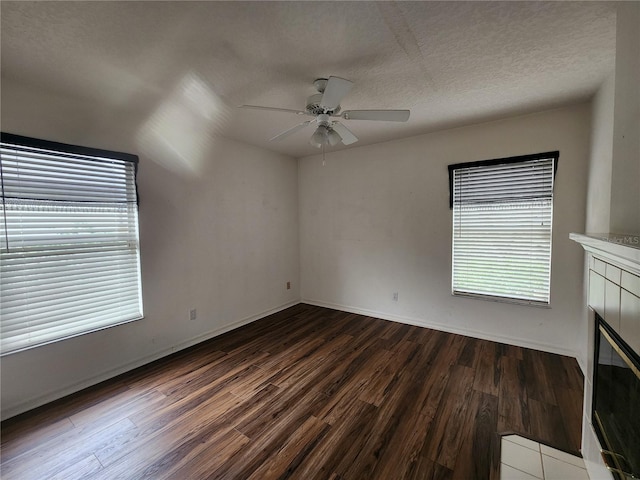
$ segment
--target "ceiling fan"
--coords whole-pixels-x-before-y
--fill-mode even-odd
[[[313,84],[318,93],[307,98],[305,110],[299,110],[251,105],[241,105],[240,108],[245,108],[292,113],[299,115],[311,116],[315,118],[303,122],[273,137],[269,141],[278,141],[316,122],[317,127],[310,140],[311,145],[319,148],[325,145],[334,146],[341,142],[345,145],[355,143],[358,139],[345,125],[333,119],[337,117],[346,120],[368,120],[406,122],[409,118],[410,110],[348,110],[341,112],[340,102],[350,92],[354,82],[338,77],[332,76],[327,79],[323,78],[316,79]]]

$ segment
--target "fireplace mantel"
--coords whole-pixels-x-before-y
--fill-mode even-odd
[[[636,275],[640,275],[640,235],[588,234],[571,233],[569,238],[581,244],[586,251],[597,257],[602,258],[615,265]]]

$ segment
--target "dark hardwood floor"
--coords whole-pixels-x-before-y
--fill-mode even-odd
[[[10,420],[2,423],[1,472],[2,479],[198,479],[202,478],[253,479],[288,478],[315,479],[496,479],[499,460],[499,432],[516,432],[567,451],[579,450],[583,383],[576,359],[307,305],[299,305]]]

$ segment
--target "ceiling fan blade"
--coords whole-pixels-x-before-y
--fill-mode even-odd
[[[320,104],[328,110],[332,110],[339,106],[341,101],[349,92],[353,86],[353,82],[339,77],[333,77],[333,76],[328,79]]]
[[[270,139],[269,141],[275,141],[280,140],[298,131],[307,126],[311,123],[315,121],[315,119],[303,122],[277,135]]]
[[[241,105],[237,107],[239,108],[243,108],[263,110],[272,111],[277,111],[289,113],[294,113],[298,115],[305,115],[308,113],[303,111],[290,109],[281,108],[273,107],[260,106],[250,105]]]
[[[358,139],[347,127],[340,123],[336,122],[330,127],[339,134],[342,139],[342,143],[345,145],[349,145],[356,142]]]
[[[349,120],[366,120],[387,121],[406,122],[409,118],[410,114],[410,110],[352,110],[348,111],[344,111],[340,116]]]

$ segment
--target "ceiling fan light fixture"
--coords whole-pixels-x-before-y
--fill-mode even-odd
[[[336,145],[342,141],[342,137],[334,130],[332,129],[328,131],[327,137],[328,143],[332,146]]]
[[[311,145],[315,146],[315,147],[319,148],[323,145],[329,143],[329,138],[328,136],[329,132],[326,126],[320,125],[316,130],[312,136],[310,140]]]

